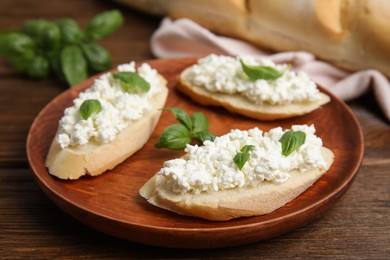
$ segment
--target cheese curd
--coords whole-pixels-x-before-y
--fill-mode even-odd
[[[111,73],[103,74],[100,78],[96,79],[91,87],[80,93],[79,97],[73,101],[73,106],[65,109],[64,114],[59,123],[58,142],[62,148],[80,145],[84,145],[90,142],[94,142],[99,144],[113,141],[117,135],[133,121],[142,117],[145,113],[152,108],[149,102],[150,98],[160,91],[157,86],[162,84],[161,78],[157,76],[158,72],[145,63],[141,65],[137,70],[135,67],[135,61],[130,63],[118,66],[118,71],[123,71],[136,72],[150,84],[150,89],[147,93],[131,94],[123,91],[120,85],[113,77]],[[82,103],[89,99],[98,99],[102,106],[101,111],[85,120],[80,117],[78,110]]]
[[[205,141],[203,146],[193,145],[187,145],[185,150],[187,154],[182,158],[170,160],[165,162],[163,168],[157,173],[167,178],[167,188],[172,191],[178,193],[191,192],[197,194],[203,192],[223,190],[236,188],[253,187],[264,181],[271,181],[277,183],[281,183],[287,181],[291,171],[295,170],[302,172],[315,168],[320,169],[325,169],[328,167],[321,153],[322,140],[315,135],[315,127],[304,125],[294,125],[291,130],[304,132],[306,135],[305,143],[287,157],[282,155],[282,147],[279,141],[282,136],[287,130],[283,131],[281,127],[274,128],[265,133],[256,128],[245,131],[239,130],[233,130],[229,133],[215,138],[214,142],[210,141]],[[244,145],[253,145],[254,149],[249,154],[251,156],[240,171],[232,160]]]
[[[232,57],[212,54],[204,58],[199,59],[197,64],[193,65],[189,70],[188,77],[189,82],[193,85],[206,88],[209,92],[216,92],[242,95],[255,104],[260,104],[282,105],[291,103],[310,102],[316,101],[320,99],[320,93],[315,83],[303,72],[295,72],[290,70],[287,64],[279,65],[268,59],[257,60],[252,57]],[[266,80],[260,79],[255,81],[251,81],[244,72],[240,63],[241,58],[246,65],[255,66],[268,66],[280,71],[284,71],[283,75],[275,80]]]

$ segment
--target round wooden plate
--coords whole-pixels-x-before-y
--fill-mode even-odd
[[[179,74],[184,69],[195,62],[195,58],[167,59],[147,61],[150,65],[158,70],[169,82],[170,91],[166,106],[183,108],[190,114],[197,111],[204,112],[210,121],[211,131],[217,135],[222,135],[233,129],[247,129],[258,127],[265,131],[277,126],[289,128],[294,124],[314,124],[317,130],[317,135],[323,139],[324,144],[334,152],[335,158],[333,165],[315,184],[298,197],[283,207],[269,214],[256,217],[247,217],[224,222],[214,222],[180,215],[152,206],[139,196],[138,191],[144,183],[160,169],[164,161],[181,156],[183,152],[172,151],[165,149],[157,149],[153,146],[165,128],[176,121],[170,112],[164,111],[157,127],[146,146],[114,169],[96,177],[84,177],[75,181],[62,181],[50,175],[45,167],[45,159],[64,109],[72,104],[72,100],[77,97],[78,93],[91,85],[95,77],[88,80],[58,96],[43,109],[32,124],[27,141],[27,152],[30,165],[37,181],[47,196],[63,210],[75,218],[89,226],[106,233],[135,242],[166,247],[183,248],[208,248],[232,246],[250,243],[270,238],[297,228],[312,220],[331,206],[345,193],[356,175],[363,156],[363,138],[359,124],[348,107],[343,102],[326,91],[321,90],[331,96],[331,102],[310,114],[292,119],[269,122],[261,122],[232,114],[220,108],[200,106],[175,90]]]

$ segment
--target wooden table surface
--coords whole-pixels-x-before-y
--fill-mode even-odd
[[[45,196],[38,186],[29,167],[26,155],[26,139],[31,123],[42,108],[66,88],[53,79],[35,81],[27,79],[11,70],[3,60],[0,61],[0,259],[34,258],[43,259],[62,258],[69,259],[80,258],[103,259],[130,258],[236,258],[248,259],[253,258],[305,258],[310,259],[315,257],[345,259],[390,259],[390,124],[385,120],[372,95],[368,94],[357,100],[348,103],[362,126],[365,146],[365,154],[359,174],[351,187],[338,203],[312,222],[296,230],[269,240],[253,244],[229,248],[206,250],[191,250],[158,248],[129,242],[95,231],[78,222],[59,209]],[[48,1],[0,0],[0,30],[20,27],[25,19],[42,18],[54,20],[58,18],[69,17],[77,20],[83,26],[98,12],[109,9],[120,8],[125,16],[125,24],[118,32],[107,38],[98,42],[112,52],[114,64],[119,64],[134,60],[153,59],[149,46],[149,37],[158,26],[161,19],[143,14],[110,1],[84,0]]]

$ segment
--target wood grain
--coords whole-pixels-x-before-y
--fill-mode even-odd
[[[25,78],[12,71],[4,61],[0,59],[0,212],[0,259],[171,259],[198,258],[219,259],[311,259],[315,258],[328,259],[390,259],[390,180],[389,175],[390,161],[390,125],[385,120],[372,95],[368,94],[348,103],[358,119],[363,131],[365,150],[362,166],[352,186],[334,206],[309,224],[290,232],[272,239],[244,246],[206,250],[185,250],[154,247],[133,243],[103,234],[82,224],[63,212],[43,194],[28,167],[25,149],[25,142],[29,128],[35,117],[42,108],[66,88],[53,80],[32,81]],[[0,30],[19,27],[25,19],[38,18],[56,19],[70,16],[84,25],[94,14],[106,9],[121,8],[125,15],[125,24],[119,34],[114,34],[100,43],[112,52],[115,65],[134,59],[143,60],[153,58],[149,46],[149,38],[159,23],[159,18],[148,16],[126,8],[107,0],[75,0],[59,1],[1,0],[0,5]],[[329,129],[334,124],[329,123]]]
[[[94,77],[59,95],[43,109],[32,125],[27,142],[28,158],[37,180],[46,194],[63,210],[82,222],[106,233],[133,241],[154,245],[178,248],[209,248],[241,245],[267,239],[294,229],[310,221],[329,208],[343,195],[354,179],[363,156],[363,140],[360,128],[354,116],[343,102],[332,96],[330,103],[305,116],[270,122],[257,121],[233,114],[223,109],[201,106],[175,90],[181,71],[197,61],[193,58],[171,59],[154,60],[147,62],[167,79],[170,90],[166,106],[171,107],[181,107],[190,114],[200,111],[206,115],[210,122],[210,130],[217,135],[222,135],[233,129],[248,129],[257,127],[265,131],[278,126],[289,128],[294,124],[314,124],[325,145],[335,153],[335,160],[332,166],[324,176],[300,196],[285,206],[269,214],[251,218],[244,218],[223,222],[215,222],[182,216],[149,205],[138,193],[141,186],[162,167],[164,161],[181,156],[183,152],[154,148],[154,144],[167,126],[175,122],[171,113],[163,113],[160,121],[150,139],[142,149],[114,169],[100,176],[83,178],[75,181],[62,181],[48,174],[44,164],[47,152],[65,108],[71,105],[74,98],[78,96],[79,91],[91,86]],[[327,128],[330,121],[335,125],[332,129]]]

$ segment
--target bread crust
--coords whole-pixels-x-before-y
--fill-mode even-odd
[[[159,6],[160,14],[165,14],[173,18],[187,18],[216,33],[243,39],[263,48],[275,51],[308,51],[318,57],[345,69],[353,71],[367,69],[377,69],[390,78],[390,51],[388,47],[390,42],[390,31],[389,20],[390,2],[383,0],[374,1],[370,0],[362,0],[358,1],[350,0],[279,0],[275,1],[261,0],[217,0],[211,1],[163,0],[151,0],[154,6]],[[144,6],[143,11],[152,12],[149,1],[139,0],[117,0],[132,6]]]
[[[57,132],[48,152],[45,163],[49,173],[61,179],[69,179],[73,180],[85,175],[95,176],[101,174],[106,171],[112,169],[140,149],[148,140],[155,128],[160,117],[161,113],[160,109],[164,107],[168,94],[168,89],[166,86],[166,80],[161,77],[163,84],[159,85],[160,92],[155,94],[150,100],[152,109],[145,114],[141,119],[134,121],[120,133],[117,136],[112,142],[104,144],[99,144],[91,142],[85,145],[73,147],[61,148],[58,141],[58,132]]]
[[[266,105],[268,104],[259,105],[252,103],[245,97],[241,95],[236,95],[221,93],[213,93],[202,87],[191,85],[187,79],[187,75],[189,72],[190,68],[187,68],[181,73],[179,82],[177,86],[177,89],[188,96],[193,100],[203,105],[219,106],[223,107],[231,112],[239,114],[259,120],[274,120],[294,117],[309,113],[317,109],[330,101],[330,97],[324,93],[320,93],[321,97],[320,100],[313,102],[297,103],[293,103],[285,105]]]
[[[240,189],[238,188],[213,192],[202,193],[198,196],[191,193],[178,194],[166,189],[166,177],[159,175],[155,175],[140,189],[139,193],[143,197],[150,203],[156,206],[182,215],[193,216],[214,221],[224,221],[240,217],[245,217],[261,215],[269,213],[283,206],[298,196],[315,183],[327,170],[314,169],[302,173],[295,171],[291,172],[290,178],[285,183],[263,182],[258,187]],[[323,147],[322,152],[329,169],[334,159],[332,151],[327,148]]]

